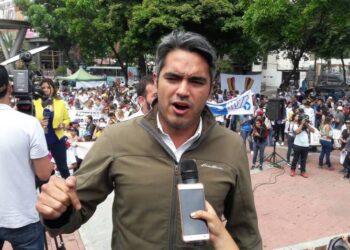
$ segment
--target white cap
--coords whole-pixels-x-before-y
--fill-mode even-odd
[[[337,110],[342,111],[343,109],[343,107],[342,106],[338,106],[337,109]]]

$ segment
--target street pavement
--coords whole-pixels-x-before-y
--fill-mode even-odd
[[[328,242],[331,237],[342,234],[350,234],[349,212],[350,200],[350,181],[342,178],[343,174],[339,173],[341,167],[339,163],[339,151],[335,150],[330,157],[336,170],[332,171],[318,168],[318,162],[319,152],[310,152],[307,163],[307,171],[310,177],[306,179],[298,174],[294,177],[289,176],[290,168],[284,163],[281,168],[272,167],[269,162],[265,162],[263,171],[256,169],[251,171],[252,183],[260,230],[262,236],[264,249],[309,249],[324,245]],[[111,210],[113,199],[112,193],[98,208],[93,217],[75,233],[71,235],[64,235],[64,239],[67,250],[82,250],[84,245],[86,250],[110,250],[110,243],[112,227]],[[286,146],[278,146],[276,151],[284,157],[286,153]],[[266,155],[272,152],[272,147],[266,147]],[[251,153],[247,152],[248,158],[251,164]],[[12,249],[7,245],[4,250]]]
[[[343,174],[339,173],[342,168],[339,162],[339,151],[336,150],[331,153],[331,161],[336,170],[332,171],[318,168],[318,161],[319,153],[310,152],[308,158],[306,170],[309,175],[307,179],[297,175],[294,177],[289,176],[290,168],[285,163],[281,169],[270,167],[268,163],[264,163],[264,170],[260,171],[256,170],[252,171],[252,186],[254,190],[255,201],[259,222],[259,226],[263,240],[264,249],[304,249],[321,246],[326,244],[331,236],[342,234],[350,234],[349,212],[350,198],[350,182],[342,178]],[[281,156],[286,156],[286,147],[277,147],[277,151]],[[272,147],[268,147],[266,151],[267,154],[272,152]]]

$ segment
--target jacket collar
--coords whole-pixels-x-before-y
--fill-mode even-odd
[[[157,100],[155,100],[152,105],[152,110],[140,120],[139,124],[160,143],[165,150],[175,159],[176,159],[172,152],[171,151],[165,144],[162,140],[160,134],[161,133],[158,128],[157,125],[157,121],[158,105]],[[191,150],[195,148],[202,142],[204,138],[206,138],[212,128],[217,125],[215,119],[210,110],[207,106],[205,106],[201,114],[202,120],[202,132],[200,138],[194,143],[192,145],[187,151]]]

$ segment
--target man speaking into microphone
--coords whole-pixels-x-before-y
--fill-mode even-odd
[[[112,249],[210,249],[217,248],[214,237],[213,245],[205,244],[201,246],[189,245],[182,240],[177,185],[181,182],[180,171],[180,161],[187,159],[195,159],[198,167],[198,175],[205,188],[205,198],[212,205],[219,217],[223,216],[227,219],[226,230],[240,249],[258,250],[262,249],[262,243],[258,227],[257,218],[252,191],[247,155],[242,139],[236,134],[225,128],[218,126],[206,103],[211,91],[216,68],[216,52],[203,36],[190,32],[174,31],[161,39],[156,55],[156,69],[154,80],[157,87],[158,97],[153,103],[152,109],[147,115],[108,127],[88,153],[75,177],[70,177],[65,180],[53,176],[43,187],[37,203],[37,209],[44,219],[51,233],[68,233],[77,229],[93,215],[97,205],[103,201],[110,192],[114,191]]]

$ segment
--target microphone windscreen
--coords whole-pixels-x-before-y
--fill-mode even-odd
[[[180,162],[181,174],[183,182],[186,182],[186,180],[191,180],[198,181],[198,172],[196,162],[193,160],[184,160]]]

